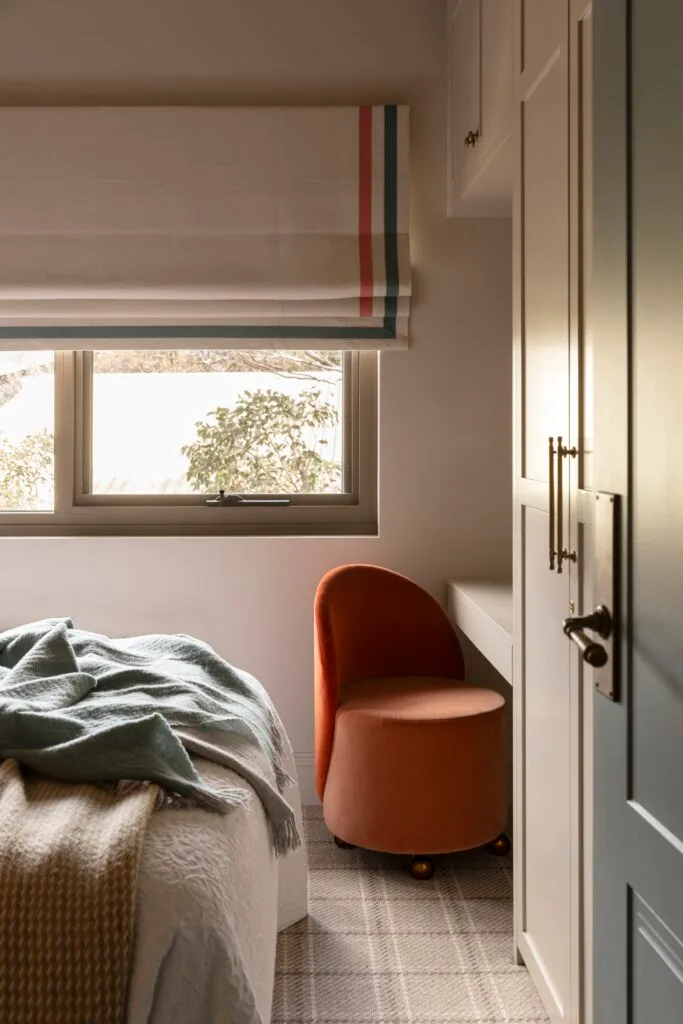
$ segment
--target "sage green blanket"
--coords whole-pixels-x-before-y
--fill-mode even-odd
[[[74,628],[71,619],[48,619],[0,633],[0,758],[14,758],[42,775],[72,782],[113,783],[131,779],[158,783],[166,792],[224,813],[247,799],[244,789],[233,788],[212,789],[202,781],[187,751],[202,755],[238,772],[256,791],[268,816],[275,852],[285,853],[299,844],[293,812],[281,795],[288,780],[282,762],[284,741],[281,724],[266,691],[254,677],[229,665],[204,643],[184,635],[153,635],[114,640]],[[241,737],[263,754],[263,772],[231,753],[231,742]]]

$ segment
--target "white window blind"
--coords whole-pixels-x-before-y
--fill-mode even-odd
[[[361,107],[145,108],[0,108],[0,347],[5,349],[228,348],[380,349],[407,345],[410,294],[408,112],[404,106]]]

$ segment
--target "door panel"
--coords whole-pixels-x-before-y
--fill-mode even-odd
[[[683,1011],[683,946],[677,937],[661,918],[643,901],[636,894],[632,894],[632,928],[633,966],[631,981],[631,999],[633,1007],[633,1024],[680,1024]]]
[[[683,842],[683,798],[681,794],[683,731],[683,478],[680,446],[683,433],[683,346],[681,334],[683,263],[683,134],[674,130],[664,144],[661,137],[667,114],[680,124],[683,76],[678,73],[681,35],[673,39],[671,31],[683,32],[683,16],[662,18],[664,25],[657,24],[650,9],[644,10],[642,3],[634,3],[632,150],[633,419],[634,423],[632,463],[634,659],[633,694],[633,796]]]
[[[566,50],[558,50],[542,76],[534,82],[523,102],[521,121],[521,156],[523,164],[523,265],[525,420],[524,476],[539,481],[548,481],[548,436],[564,435],[566,441],[569,420],[568,309],[568,103]]]
[[[658,629],[649,630],[645,622],[641,628],[636,627],[634,638],[636,649],[633,655],[633,744],[630,758],[633,783],[632,796],[657,822],[683,842],[683,797],[681,793],[682,778],[680,761],[683,738],[683,680],[681,676],[681,661],[675,673],[671,671],[665,660],[665,653],[660,654],[657,638],[660,634]],[[683,607],[683,603],[678,603],[679,615]]]
[[[569,650],[558,624],[567,613],[568,585],[567,576],[549,573],[546,554],[548,515],[528,507],[525,514],[525,698],[526,712],[524,754],[525,760],[525,880],[526,901],[524,929],[526,938],[535,953],[537,964],[554,999],[558,1016],[565,1018],[570,1002],[571,897],[570,719]]]
[[[679,45],[683,34],[683,6],[663,0],[604,0],[595,7],[594,66],[594,330],[596,395],[595,486],[622,494],[622,601],[616,612],[622,628],[621,703],[595,699],[595,1024],[670,1024],[683,1020],[683,769],[683,651],[681,621],[683,602],[683,475],[678,449],[683,426],[683,356],[680,327],[683,317],[683,134],[675,130],[683,103],[683,70]]]
[[[576,996],[580,1011],[578,1018],[582,1024],[592,1024],[593,980],[593,784],[594,780],[593,751],[594,722],[593,715],[594,671],[580,660],[575,650],[571,656],[576,659],[578,680],[577,694],[580,706],[578,739],[580,770],[578,782],[580,789],[579,827],[581,834],[580,898],[576,909],[578,914],[577,929],[582,937],[577,968],[581,979]],[[578,606],[582,614],[594,609],[594,542],[592,525],[579,523],[577,531],[579,559],[581,567],[579,583],[580,602]]]

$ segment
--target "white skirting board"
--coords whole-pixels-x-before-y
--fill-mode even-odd
[[[315,790],[315,755],[312,753],[295,753],[294,758],[296,766],[301,796],[302,805],[319,805],[320,801]]]

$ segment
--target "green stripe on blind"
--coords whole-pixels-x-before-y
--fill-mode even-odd
[[[342,327],[336,326],[322,327],[258,325],[240,327],[233,325],[195,325],[159,327],[128,325],[119,327],[113,326],[20,327],[0,327],[0,339],[32,340],[53,339],[57,340],[102,339],[194,339],[216,339],[235,338],[271,340],[275,339],[308,340],[361,340],[366,339],[388,340],[396,338],[396,317],[385,317],[383,327]]]
[[[398,143],[397,106],[387,105],[384,112],[385,132],[384,165],[385,183],[384,206],[385,257],[387,288],[385,307],[385,317],[395,323],[397,314],[399,287],[398,247],[397,242],[397,159]]]

